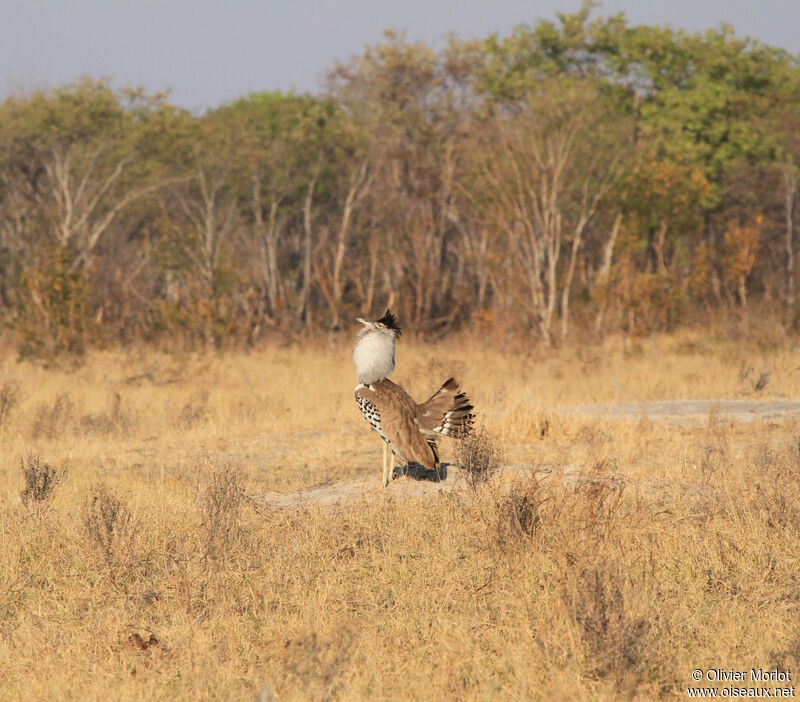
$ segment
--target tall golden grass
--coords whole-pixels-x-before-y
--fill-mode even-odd
[[[693,668],[785,668],[800,672],[797,575],[800,571],[800,424],[793,418],[737,424],[715,414],[692,424],[582,418],[564,409],[588,403],[691,398],[769,399],[800,396],[800,353],[790,347],[766,349],[684,335],[645,341],[632,352],[615,339],[598,348],[529,352],[452,339],[439,346],[401,345],[395,378],[420,399],[453,373],[474,399],[485,441],[509,464],[527,466],[456,491],[410,491],[411,478],[397,478],[385,492],[379,486],[381,444],[360,416],[351,394],[355,379],[347,345],[266,348],[249,354],[175,357],[144,351],[92,353],[79,368],[44,368],[5,357],[0,362],[0,699],[684,699]],[[363,476],[375,478],[339,504],[303,503],[278,509],[271,495]],[[445,445],[444,460],[454,460],[455,448]]]

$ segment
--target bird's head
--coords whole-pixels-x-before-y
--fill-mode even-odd
[[[395,338],[402,336],[402,331],[395,317],[388,308],[383,317],[374,321],[365,320],[359,317],[355,319],[365,328],[361,330],[360,335],[370,331],[376,331],[390,334]]]

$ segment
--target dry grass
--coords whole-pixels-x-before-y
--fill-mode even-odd
[[[647,341],[632,355],[614,340],[599,349],[532,354],[452,341],[445,347],[400,346],[396,378],[420,398],[453,373],[472,396],[486,433],[469,454],[479,470],[503,454],[507,463],[534,466],[510,475],[479,471],[472,490],[419,496],[406,490],[413,479],[400,477],[385,493],[377,487],[382,447],[361,419],[351,395],[355,381],[347,347],[271,348],[247,355],[174,358],[146,353],[96,353],[78,370],[43,369],[5,357],[0,363],[0,694],[3,699],[321,699],[684,699],[693,668],[800,668],[798,573],[800,569],[800,453],[797,420],[735,425],[716,415],[695,426],[582,419],[559,411],[565,406],[618,400],[800,397],[800,354],[790,349],[742,348],[684,335]],[[376,487],[338,506],[312,504],[277,510],[259,495],[374,474]],[[578,467],[565,478],[533,470],[543,465]],[[67,480],[41,477],[68,462]],[[44,499],[19,497],[47,482]],[[456,459],[452,445],[445,445],[444,460]]]

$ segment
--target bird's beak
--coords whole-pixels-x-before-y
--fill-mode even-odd
[[[371,323],[361,318],[356,318],[356,321],[360,323],[365,326],[369,326],[370,324]]]

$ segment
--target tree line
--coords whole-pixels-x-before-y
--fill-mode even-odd
[[[390,302],[410,328],[430,337],[463,328],[507,328],[552,345],[579,333],[597,336],[620,330],[634,334],[670,329],[716,311],[770,310],[791,330],[797,325],[793,236],[800,160],[800,68],[796,57],[721,28],[701,34],[629,24],[623,15],[596,18],[589,3],[582,10],[481,40],[449,42],[439,51],[390,32],[361,55],[332,68],[319,95],[259,92],[196,116],[170,103],[168,96],[89,79],[56,89],[9,97],[0,106],[0,318],[28,355],[80,352],[90,346],[141,341],[190,347],[249,344],[269,335],[293,337],[338,330],[354,316],[376,315]]]

